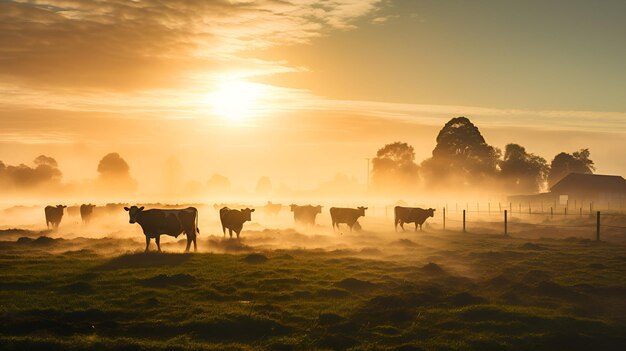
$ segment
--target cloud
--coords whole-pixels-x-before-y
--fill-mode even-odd
[[[322,2],[310,0],[278,1],[274,0],[244,1],[209,0],[154,0],[132,1],[112,0],[95,2],[90,0],[15,0],[0,2],[0,76],[6,82],[44,89],[64,87],[74,88],[78,87],[126,90],[177,86],[197,72],[212,72],[244,67],[271,66],[270,71],[291,69],[283,64],[238,58],[236,54],[242,51],[298,43],[305,43],[332,30],[343,30],[352,28],[354,20],[373,12],[380,0],[339,0]]]

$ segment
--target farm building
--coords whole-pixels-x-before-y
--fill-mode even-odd
[[[599,208],[612,207],[616,209],[626,205],[626,179],[620,176],[576,173],[570,173],[550,188],[550,192],[530,195],[517,195],[508,197],[508,201],[515,203],[536,203],[541,202],[554,203],[562,205],[583,204],[593,203]]]

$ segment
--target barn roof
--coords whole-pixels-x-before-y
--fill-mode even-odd
[[[574,173],[570,173],[565,177],[550,188],[551,192],[564,192],[571,191],[580,192],[615,193],[626,193],[626,180],[622,176]]]

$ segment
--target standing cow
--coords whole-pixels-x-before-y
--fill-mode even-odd
[[[93,214],[94,208],[97,206],[90,204],[82,204],[80,207],[80,215],[83,223],[88,223],[90,220]]]
[[[219,210],[221,224],[222,226],[224,236],[225,238],[225,231],[227,228],[231,239],[234,230],[238,239],[244,222],[251,221],[251,213],[255,211],[255,209],[246,208],[241,210],[229,209],[228,207],[224,207]]]
[[[351,231],[357,222],[358,218],[365,215],[365,211],[368,207],[348,208],[341,208],[331,207],[330,212],[332,222],[333,230],[336,228],[339,229],[339,224],[344,223],[348,225]],[[360,228],[359,224],[356,228]]]
[[[154,238],[159,252],[161,251],[160,244],[160,235],[169,235],[176,238],[182,233],[186,234],[187,238],[186,253],[189,249],[192,241],[194,245],[194,251],[197,251],[197,232],[199,235],[198,220],[198,210],[194,207],[188,207],[184,209],[156,209],[144,210],[144,207],[131,206],[123,208],[129,212],[129,224],[137,223],[141,226],[146,238],[146,246],[145,251],[148,251],[151,238]]]
[[[415,231],[417,231],[418,224],[422,231],[422,225],[428,217],[434,217],[434,213],[435,209],[431,208],[427,209],[407,207],[397,206],[394,209],[395,218],[394,223],[395,230],[397,231],[397,227],[398,223],[404,231],[403,223],[415,223]]]
[[[46,222],[47,228],[49,229],[51,224],[54,229],[58,228],[64,213],[64,209],[68,206],[62,205],[57,205],[56,207],[50,206],[46,206],[44,212],[45,212]]]
[[[321,214],[322,206],[316,206],[308,205],[302,206],[291,204],[290,209],[294,215],[294,221],[298,224],[303,224],[307,226],[314,226],[317,214]]]

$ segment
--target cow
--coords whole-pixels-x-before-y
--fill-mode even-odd
[[[58,228],[64,213],[64,209],[68,206],[62,205],[57,205],[56,207],[50,206],[46,206],[44,211],[45,213],[47,228],[49,229],[51,224],[53,228]]]
[[[97,206],[90,204],[82,204],[80,207],[80,215],[83,223],[88,223],[93,215],[94,209]]]
[[[271,217],[269,216],[275,217],[277,216],[282,208],[282,204],[275,204],[270,201],[268,201],[266,205],[263,206],[263,211],[266,217]]]
[[[161,251],[160,244],[160,235],[169,235],[176,238],[183,233],[187,236],[187,243],[185,252],[189,252],[192,241],[194,245],[194,251],[197,251],[197,236],[200,232],[198,225],[198,210],[194,207],[189,207],[182,209],[154,209],[144,210],[144,207],[131,206],[131,207],[124,207],[125,211],[129,212],[129,224],[139,223],[144,233],[146,240],[146,246],[145,251],[148,251],[151,238],[154,238],[159,252]]]
[[[399,223],[401,227],[404,231],[403,223],[415,223],[415,231],[417,231],[418,224],[422,231],[422,225],[428,217],[434,217],[434,213],[435,209],[431,208],[427,209],[407,207],[397,206],[394,209],[394,214],[395,216],[394,225],[396,232]]]
[[[348,225],[351,231],[357,222],[358,218],[365,215],[365,211],[368,207],[348,208],[341,208],[331,207],[330,212],[332,222],[333,230],[336,228],[339,229],[339,224],[344,223]],[[361,227],[358,225],[357,229]]]
[[[316,206],[308,205],[302,206],[291,204],[290,209],[294,215],[294,220],[296,224],[303,224],[307,226],[314,226],[317,214],[321,214],[322,206]]]
[[[227,207],[224,207],[219,210],[221,224],[222,226],[224,236],[225,238],[225,231],[227,228],[231,239],[234,230],[238,239],[244,222],[251,221],[251,213],[255,211],[255,209],[246,208],[241,210],[231,209]]]

